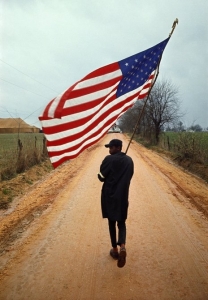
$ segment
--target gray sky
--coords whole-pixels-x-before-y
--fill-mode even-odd
[[[50,100],[92,71],[102,66],[122,59],[151,47],[168,37],[174,20],[178,18],[179,22],[170,41],[165,49],[160,67],[159,79],[167,79],[178,88],[181,105],[181,111],[186,112],[182,120],[187,127],[193,124],[199,124],[203,127],[208,127],[208,69],[207,65],[208,51],[208,20],[207,16],[208,6],[208,0],[177,0],[173,1],[161,0],[72,0],[1,0],[0,5],[0,93],[0,118],[15,117],[20,117],[30,124],[40,127],[38,117]]]

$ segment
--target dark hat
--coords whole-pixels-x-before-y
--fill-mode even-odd
[[[110,143],[105,145],[106,148],[109,148],[113,146],[120,147],[122,147],[122,141],[118,139],[114,139],[110,141]]]

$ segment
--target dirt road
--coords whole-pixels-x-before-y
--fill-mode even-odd
[[[171,299],[208,300],[208,187],[202,181],[178,168],[166,159],[134,143],[130,147],[128,154],[133,158],[135,166],[135,173],[131,183],[129,200],[130,204],[127,225],[127,262],[124,268],[119,269],[113,259],[109,256],[110,244],[107,221],[101,217],[100,202],[101,183],[97,179],[97,173],[102,160],[109,152],[103,145],[112,138],[122,138],[126,150],[127,140],[123,135],[113,134],[107,136],[96,145],[87,150],[76,159],[53,171],[48,176],[33,187],[30,192],[21,199],[14,203],[12,208],[1,217],[0,232],[2,254],[0,258],[1,281],[0,286],[0,299],[24,300],[56,300],[60,299],[81,300],[106,300],[111,299],[118,300],[167,300]]]

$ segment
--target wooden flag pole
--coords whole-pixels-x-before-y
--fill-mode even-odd
[[[125,152],[126,155],[129,148],[134,136],[140,122],[144,112],[147,102],[149,98],[150,93],[154,85],[154,83],[155,83],[159,73],[159,63],[158,65],[157,72],[153,83],[149,91],[145,101],[143,105],[142,109],[139,115],[136,125],[135,125],[133,133],[128,144],[127,148]]]
[[[147,102],[149,98],[149,96],[154,85],[156,81],[159,74],[159,68],[162,57],[162,54],[161,57],[158,63],[158,64],[155,77],[153,82],[149,90],[148,94],[144,103],[141,111],[138,118],[136,125],[135,125],[133,133],[128,144],[127,148],[125,152],[126,155],[129,148],[134,136],[140,122],[144,112]],[[170,32],[169,37],[171,37],[175,29],[176,25],[177,23],[178,25],[178,20],[176,17],[176,19],[173,23],[171,33]]]
[[[172,28],[171,34],[170,32],[169,37],[171,37],[175,29],[176,25],[177,23],[178,25],[178,20],[177,17],[173,23]]]

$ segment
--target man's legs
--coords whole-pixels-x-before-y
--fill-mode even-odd
[[[120,268],[121,268],[125,265],[126,261],[126,251],[125,247],[126,239],[126,226],[125,221],[119,221],[117,222],[118,230],[118,242],[116,242],[116,221],[114,221],[108,220],[110,237],[111,238],[111,242],[113,249],[110,250],[110,254],[114,259],[118,260],[117,266]],[[118,250],[117,245],[121,246],[120,247],[120,253],[118,253]]]
[[[126,239],[126,226],[125,221],[119,221],[117,222],[118,230],[118,241],[117,245],[122,246],[120,247],[125,247]]]
[[[109,230],[111,240],[111,244],[113,248],[117,248],[116,233],[116,228],[115,224],[116,226],[116,221],[114,221],[108,220]]]
[[[116,240],[116,221],[114,221],[108,220],[109,230],[111,240],[111,244],[113,248],[110,250],[110,254],[113,258],[117,260],[119,256],[118,251]]]
[[[111,243],[113,248],[117,248],[117,245],[125,247],[126,239],[126,226],[125,221],[119,221],[117,222],[118,230],[118,241],[117,243],[116,232],[116,221],[114,221],[108,220],[109,227],[109,231],[111,240]]]

